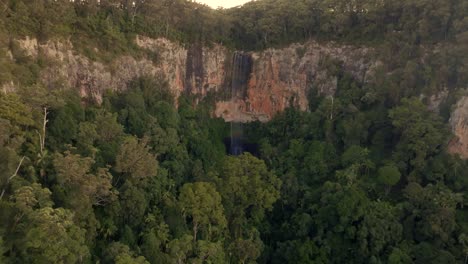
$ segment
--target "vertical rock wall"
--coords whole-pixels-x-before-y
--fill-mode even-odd
[[[457,104],[455,109],[451,116],[450,120],[450,124],[452,128],[452,130],[455,135],[454,139],[449,143],[449,152],[452,153],[459,154],[463,158],[468,159],[468,96],[461,98]]]
[[[195,43],[187,47],[162,38],[154,39],[138,36],[134,42],[149,55],[139,59],[129,56],[121,56],[109,63],[97,62],[77,53],[70,42],[50,41],[41,45],[37,40],[28,38],[17,41],[30,57],[42,56],[53,62],[41,72],[41,80],[48,86],[75,89],[82,95],[100,103],[105,90],[125,90],[129,81],[140,76],[161,76],[167,80],[173,95],[177,97],[184,92],[202,97],[213,91],[218,95],[214,115],[233,122],[267,121],[290,105],[306,111],[308,106],[307,95],[311,89],[323,95],[333,95],[337,88],[337,75],[330,68],[337,66],[361,82],[366,82],[380,62],[376,61],[371,49],[362,47],[339,45],[332,43],[325,44],[311,41],[305,44],[294,44],[281,49],[270,49],[260,52],[233,52],[220,45],[208,47]],[[450,143],[449,150],[468,159],[468,99],[465,97],[459,101],[450,121],[456,138]],[[14,90],[14,83],[6,83],[0,88],[5,92]],[[149,59],[152,53],[158,60]]]

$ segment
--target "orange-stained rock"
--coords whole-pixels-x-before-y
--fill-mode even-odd
[[[330,62],[334,60],[341,64],[344,70],[351,74],[360,81],[366,81],[366,76],[370,75],[377,62],[369,60],[370,49],[347,46],[338,46],[331,43],[324,45],[313,42],[309,42],[303,45],[295,44],[283,49],[270,49],[260,52],[251,53],[253,64],[252,70],[247,88],[247,96],[240,101],[238,97],[227,102],[217,102],[215,115],[229,121],[248,122],[254,120],[267,121],[277,113],[290,106],[298,107],[302,110],[307,110],[308,106],[307,93],[314,88],[314,91],[324,95],[332,95],[336,92],[337,78],[327,70],[326,61]]]
[[[450,119],[450,123],[452,127],[452,130],[455,136],[451,141],[448,148],[449,152],[455,154],[459,154],[463,158],[468,159],[468,97],[464,97],[460,99],[456,106],[456,108],[452,114]]]
[[[126,89],[128,82],[137,77],[146,75],[153,76],[163,76],[168,82],[173,94],[176,98],[184,91],[203,97],[209,92],[217,92],[225,95],[220,97],[214,114],[229,121],[247,122],[255,120],[266,121],[280,111],[291,105],[306,111],[308,106],[307,94],[311,89],[324,95],[333,95],[336,89],[337,78],[329,69],[332,61],[336,61],[346,71],[359,80],[364,82],[378,62],[369,59],[371,50],[366,48],[338,45],[332,43],[322,44],[312,41],[305,44],[294,44],[282,49],[269,49],[261,52],[247,53],[231,52],[222,46],[202,47],[196,44],[186,47],[163,38],[155,39],[138,36],[135,41],[139,47],[156,55],[157,59],[153,60],[144,57],[139,59],[129,56],[122,56],[107,64],[97,62],[75,52],[71,42],[50,41],[40,45],[37,40],[28,38],[18,41],[21,47],[31,56],[44,55],[55,62],[41,72],[41,79],[48,86],[59,86],[77,89],[82,96],[101,102],[104,91],[108,89],[120,91]],[[242,76],[249,81],[232,97],[233,76],[238,73],[235,68],[234,54],[251,57],[248,61],[248,76]]]

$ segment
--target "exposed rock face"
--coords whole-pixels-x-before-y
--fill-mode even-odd
[[[0,88],[0,89],[3,93],[14,92],[15,90],[15,86],[13,82],[11,80],[10,82],[4,83]]]
[[[252,72],[248,83],[246,97],[227,101],[221,101],[217,103],[216,114],[229,121],[239,121],[243,122],[255,120],[267,121],[276,113],[291,105],[306,111],[308,106],[307,95],[310,89],[315,89],[320,93],[326,95],[332,95],[336,92],[337,78],[327,67],[341,65],[344,70],[360,80],[365,81],[365,77],[376,63],[366,59],[370,56],[368,49],[347,46],[323,45],[313,42],[302,45],[296,44],[283,49],[271,49],[258,53],[252,53]]]
[[[150,60],[146,59],[137,60],[129,56],[124,56],[117,59],[109,65],[92,61],[83,55],[75,54],[71,42],[48,42],[44,44],[38,44],[36,40],[27,39],[19,41],[20,46],[25,50],[28,55],[35,56],[41,55],[52,61],[51,65],[41,72],[41,79],[48,87],[63,87],[76,89],[80,92],[81,96],[90,98],[98,102],[102,102],[102,94],[106,89],[121,90],[126,89],[128,82],[136,77],[144,75],[155,75],[160,71]]]
[[[219,45],[209,48],[194,44],[186,49],[182,47],[163,39],[154,39],[139,37],[136,41],[140,47],[161,54],[161,66],[173,89],[177,95],[182,91],[203,96],[212,91],[222,93],[222,99],[216,103],[215,115],[223,118],[227,121],[246,122],[257,120],[268,121],[276,113],[283,110],[291,104],[303,110],[307,109],[307,94],[310,89],[317,89],[321,94],[332,95],[336,91],[337,79],[329,70],[330,62],[338,64],[360,81],[365,81],[378,62],[370,60],[371,54],[370,49],[348,46],[340,46],[332,44],[322,45],[312,41],[303,45],[295,44],[283,49],[271,49],[261,52],[248,53],[244,52],[230,52],[225,48]]]
[[[463,158],[468,159],[468,95],[459,100],[455,110],[452,114],[450,119],[450,123],[453,131],[456,137],[450,142],[449,147],[449,153],[459,154]]]
[[[158,74],[162,75],[167,79],[174,94],[177,98],[183,91],[203,96],[210,91],[217,91],[223,87],[225,73],[224,68],[227,55],[227,49],[219,45],[209,48],[195,44],[187,48],[162,38],[158,39],[153,39],[145,37],[136,37],[136,44],[142,48],[156,53],[159,59],[155,66],[158,70]]]
[[[303,45],[295,44],[283,49],[271,49],[261,52],[248,53],[240,52],[230,52],[222,46],[216,45],[211,48],[201,47],[197,45],[190,46],[186,51],[182,48],[164,40],[139,37],[136,42],[140,47],[161,53],[163,60],[162,64],[167,66],[165,73],[177,94],[184,90],[193,94],[206,95],[209,91],[221,92],[224,96],[217,102],[215,115],[223,118],[227,121],[246,122],[256,120],[267,121],[276,113],[283,110],[292,104],[305,111],[308,105],[307,94],[310,89],[317,89],[320,94],[331,95],[335,93],[338,78],[330,72],[329,67],[339,65],[360,81],[364,81],[378,62],[370,60],[370,49],[347,46],[339,46],[331,44],[324,45],[312,42]],[[168,50],[176,50],[179,59],[178,63],[173,63],[173,57]]]
[[[20,45],[31,57],[41,55],[53,60],[52,66],[45,69],[41,75],[43,82],[51,87],[62,86],[78,89],[83,97],[88,97],[98,102],[102,101],[102,94],[106,89],[119,90],[126,89],[128,82],[137,77],[145,75],[160,75],[167,79],[173,93],[177,97],[183,92],[203,96],[210,92],[221,94],[216,106],[215,115],[223,118],[228,121],[246,122],[256,120],[267,121],[276,113],[283,110],[291,104],[303,110],[307,109],[307,94],[310,89],[317,89],[320,94],[331,95],[336,91],[337,77],[328,69],[338,65],[358,79],[364,81],[376,63],[369,60],[369,49],[363,48],[330,44],[325,45],[312,42],[303,45],[295,44],[283,49],[269,49],[265,51],[252,53],[238,52],[231,52],[218,44],[208,48],[197,44],[187,47],[162,39],[152,39],[144,37],[136,37],[136,44],[141,48],[156,55],[157,61],[144,58],[138,60],[130,56],[119,57],[109,64],[92,61],[83,55],[76,54],[70,42],[49,42],[40,45],[35,39],[18,40]]]
[[[261,52],[248,53],[244,52],[231,52],[222,46],[204,47],[195,43],[187,47],[162,39],[154,39],[143,37],[136,37],[136,43],[139,47],[152,53],[157,57],[156,61],[145,58],[137,59],[130,56],[122,56],[107,64],[93,61],[82,55],[76,54],[70,42],[48,42],[40,45],[35,39],[18,40],[20,45],[31,57],[41,55],[54,61],[51,66],[45,69],[41,75],[43,82],[51,87],[63,86],[79,90],[82,96],[101,102],[103,93],[106,89],[124,90],[130,80],[143,75],[160,75],[167,79],[173,93],[177,97],[183,92],[203,96],[210,92],[217,92],[219,100],[216,105],[215,115],[229,121],[246,122],[256,120],[267,121],[276,113],[291,105],[306,111],[308,106],[307,94],[311,88],[322,94],[331,95],[336,91],[337,79],[336,75],[330,68],[339,67],[363,82],[378,62],[370,60],[370,50],[366,48],[311,42],[301,45],[295,44],[283,49],[271,49]]]
[[[40,55],[52,60],[52,65],[41,72],[42,81],[51,87],[66,87],[79,90],[82,96],[101,102],[103,92],[108,89],[119,91],[126,89],[129,81],[140,76],[163,76],[168,82],[173,94],[177,98],[183,91],[202,97],[211,92],[217,92],[217,100],[214,115],[224,118],[226,121],[247,122],[256,120],[267,121],[276,113],[291,105],[306,111],[308,106],[307,95],[311,91],[324,95],[333,95],[337,88],[337,66],[361,82],[366,82],[380,62],[373,60],[372,50],[367,48],[338,45],[331,43],[323,44],[311,41],[305,44],[294,44],[282,49],[270,49],[260,52],[233,52],[220,45],[206,47],[196,44],[186,47],[164,39],[153,39],[145,37],[137,37],[135,41],[138,46],[157,58],[148,59],[149,55],[140,59],[129,56],[122,56],[107,64],[93,61],[86,57],[75,52],[70,42],[48,42],[42,45],[34,39],[27,38],[18,42],[28,55],[35,57]],[[458,104],[452,115],[450,122],[456,137],[450,144],[449,151],[468,158],[468,97],[464,97]],[[435,109],[446,94],[436,97],[430,97],[430,108]],[[4,92],[14,90],[14,83],[5,83],[1,88]]]

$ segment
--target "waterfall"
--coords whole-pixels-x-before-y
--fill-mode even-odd
[[[252,59],[250,55],[242,52],[235,52],[233,56],[232,64],[231,83],[231,97],[230,99],[233,103],[237,99],[241,99],[247,97],[247,88],[248,82],[250,78],[250,74],[252,70]],[[230,149],[229,153],[232,155],[239,155],[244,152],[243,143],[243,130],[242,123],[238,122],[230,121]]]

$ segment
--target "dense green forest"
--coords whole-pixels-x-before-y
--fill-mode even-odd
[[[178,0],[94,1],[2,0],[0,7],[0,82],[15,80],[21,85],[15,93],[0,93],[0,263],[298,263],[465,263],[468,256],[468,210],[464,207],[468,190],[468,162],[445,152],[446,146],[452,136],[446,122],[452,105],[468,81],[468,2],[464,0],[360,0],[258,0],[239,8],[214,10],[196,3]],[[42,41],[53,39],[70,39],[78,51],[95,60],[106,61],[119,54],[141,55],[133,41],[136,34],[166,38],[183,43],[201,42],[205,45],[220,43],[234,49],[257,50],[312,39],[375,46],[386,65],[370,83],[362,84],[337,67],[338,85],[335,98],[323,97],[311,91],[307,113],[290,107],[267,123],[255,122],[243,125],[245,143],[255,147],[252,152],[236,156],[228,155],[226,140],[230,134],[229,124],[212,116],[213,101],[209,98],[196,105],[189,94],[174,100],[167,82],[159,78],[143,77],[133,80],[123,92],[108,92],[100,105],[82,100],[76,91],[46,87],[39,81],[38,72],[49,63],[41,58],[33,59],[21,53],[14,40],[26,36],[35,37]],[[435,92],[442,87],[449,91],[448,99],[442,104],[440,113],[429,111],[419,94]]]

